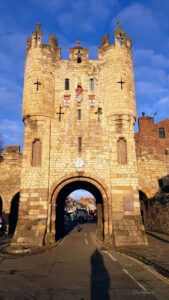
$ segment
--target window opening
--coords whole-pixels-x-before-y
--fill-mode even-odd
[[[78,149],[79,153],[82,152],[82,138],[80,136],[78,139]]]
[[[126,142],[124,138],[120,138],[117,143],[118,159],[118,163],[121,164],[126,164],[127,162],[127,151]]]
[[[81,109],[78,109],[78,120],[81,120]]]
[[[90,90],[94,90],[94,79],[90,79]]]
[[[40,166],[41,164],[41,141],[37,139],[38,140],[35,140],[32,144],[32,166]]]
[[[165,132],[164,128],[159,128],[159,137],[161,138],[165,138]]]
[[[69,90],[69,79],[66,78],[65,81],[65,90]]]
[[[81,61],[81,55],[80,50],[78,50],[77,57],[77,63],[81,63],[82,59]]]

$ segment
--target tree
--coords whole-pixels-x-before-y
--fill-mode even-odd
[[[0,135],[0,153],[2,153],[3,149],[3,142],[2,135]]]

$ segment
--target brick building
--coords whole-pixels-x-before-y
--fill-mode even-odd
[[[138,118],[139,132],[135,133],[135,137],[136,151],[140,152],[141,148],[148,147],[148,148],[154,148],[155,152],[159,154],[166,154],[169,150],[169,119],[167,118],[164,120],[160,122],[156,123],[154,123],[154,117],[145,116],[143,112],[143,116]],[[152,149],[152,153],[153,153],[153,149]]]

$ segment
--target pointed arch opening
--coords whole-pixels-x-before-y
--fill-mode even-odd
[[[36,167],[41,166],[41,156],[42,148],[42,144],[40,140],[41,139],[35,139],[32,144],[32,166]]]
[[[15,194],[11,202],[11,205],[9,217],[9,234],[13,235],[15,231],[18,219],[19,207],[19,201],[20,193],[16,193],[18,194]]]

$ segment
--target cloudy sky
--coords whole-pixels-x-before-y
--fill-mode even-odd
[[[100,44],[101,38],[108,32],[112,44],[114,41],[114,32],[118,19],[122,24],[122,28],[132,39],[134,64],[137,111],[138,116],[144,111],[151,116],[157,111],[156,122],[157,122],[169,116],[169,95],[168,91],[169,81],[169,1],[165,0],[142,0],[138,1],[126,0],[14,0],[1,1],[0,2],[0,133],[3,137],[4,142],[4,146],[8,144],[23,144],[23,124],[21,119],[25,53],[27,37],[35,30],[37,22],[40,21],[42,25],[43,35],[43,42],[48,44],[48,36],[50,32],[58,38],[62,51],[62,58],[67,59],[70,46],[75,46],[76,40],[80,37],[82,46],[89,48],[89,54],[92,59],[97,58],[97,48]]]

